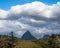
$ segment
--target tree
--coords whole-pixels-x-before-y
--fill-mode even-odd
[[[11,38],[8,43],[8,47],[6,48],[14,48],[14,33],[12,31],[10,35],[11,35]]]
[[[50,38],[51,38],[49,41],[50,48],[57,48],[56,44],[57,45],[56,43],[58,41],[56,39],[56,35],[54,34],[52,34]]]

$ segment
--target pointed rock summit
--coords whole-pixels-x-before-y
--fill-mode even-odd
[[[29,32],[31,31],[28,31],[24,33],[22,37],[22,39],[28,40],[32,40],[37,39]]]

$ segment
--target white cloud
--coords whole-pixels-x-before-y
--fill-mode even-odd
[[[49,5],[43,4],[45,3],[34,1],[36,2],[29,3],[23,4],[25,5],[20,5],[12,6],[11,9],[10,9],[7,11],[1,10],[0,8],[0,18],[5,18],[9,15],[8,14],[20,15],[25,13],[24,12],[29,14],[30,15],[37,15],[49,18],[52,17],[52,13],[57,12],[60,10],[60,2],[57,2],[57,4]]]
[[[0,28],[4,27],[3,23],[0,21]]]
[[[60,6],[60,2],[58,2],[55,4],[51,5],[47,5],[41,2],[35,1],[35,2],[23,4],[24,5],[19,5],[13,6],[7,11],[1,10],[0,8],[0,18],[5,18],[10,17],[10,19],[13,15],[16,19],[17,16],[32,16],[35,15],[43,17],[50,18],[55,17],[53,15],[59,14]],[[19,18],[20,17],[18,17],[18,18]],[[14,18],[13,17],[13,19],[14,19]]]
[[[8,11],[5,11],[0,9],[0,18],[7,18],[8,14]]]
[[[22,5],[16,5],[16,6],[13,6],[8,11],[2,10],[0,9],[0,31],[1,31],[1,33],[4,33],[4,32],[10,32],[10,31],[13,31],[18,34],[18,36],[21,35],[24,33],[24,31],[26,31],[26,30],[30,30],[32,34],[35,34],[36,35],[37,34],[37,37],[39,37],[40,36],[40,34],[42,34],[42,33],[47,33],[48,32],[48,33],[53,33],[53,32],[55,33],[60,31],[60,28],[59,27],[60,27],[59,23],[60,24],[60,2],[57,2],[56,4],[53,4],[53,5],[47,5],[41,2],[37,2],[37,1],[31,3],[27,3]],[[57,29],[58,27],[59,29]],[[54,29],[52,30],[52,29]],[[41,33],[39,34],[39,33]],[[38,35],[39,35],[39,36]]]
[[[41,2],[31,2],[33,3],[29,3],[22,5],[20,5],[12,6],[10,10],[10,13],[17,15],[17,14],[23,16],[29,16],[33,15],[31,16],[35,15],[44,17],[49,18],[55,17],[53,15],[53,13],[60,10],[59,7],[60,9],[60,2],[56,3],[58,4],[51,5],[47,5]]]

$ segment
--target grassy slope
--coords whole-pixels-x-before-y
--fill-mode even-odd
[[[43,47],[39,46],[34,42],[30,40],[25,40],[17,38],[15,38],[14,43],[14,48],[41,48]],[[0,48],[8,48],[5,46],[8,46],[7,42],[8,44],[8,42],[11,43],[11,39],[10,41],[11,37],[7,36],[0,36]]]
[[[55,47],[53,48],[60,48],[60,35],[53,35],[55,36],[45,37],[47,38],[42,38],[38,40],[32,41],[39,45],[43,47],[41,48],[51,48]],[[52,47],[52,46],[53,46],[53,47]]]
[[[35,43],[31,41],[27,40],[23,40],[20,42],[18,42],[16,48],[41,48],[43,47],[39,46]]]
[[[56,35],[53,37],[49,37],[43,38],[36,40],[25,40],[17,38],[15,38],[14,43],[14,48],[53,48],[50,46],[55,45],[56,47],[54,48],[60,48],[60,36]],[[11,37],[7,36],[0,36],[0,48],[1,48],[2,45],[4,48],[8,48],[5,46],[8,46],[7,42],[11,43],[11,39],[10,41]],[[51,43],[48,41],[52,40],[53,44],[49,44]]]

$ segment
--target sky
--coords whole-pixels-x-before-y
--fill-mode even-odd
[[[60,33],[60,0],[0,0],[0,33],[1,35],[5,34],[9,34],[12,30],[15,34],[15,36],[20,37],[28,30],[33,34],[31,35],[33,35],[37,38],[39,38],[46,34],[53,34],[54,33],[55,34]]]
[[[0,8],[6,10],[7,10],[12,6],[16,6],[14,5],[21,4],[30,3],[36,1],[42,2],[46,4],[50,4],[48,5],[54,4],[60,1],[60,0],[0,0]]]

